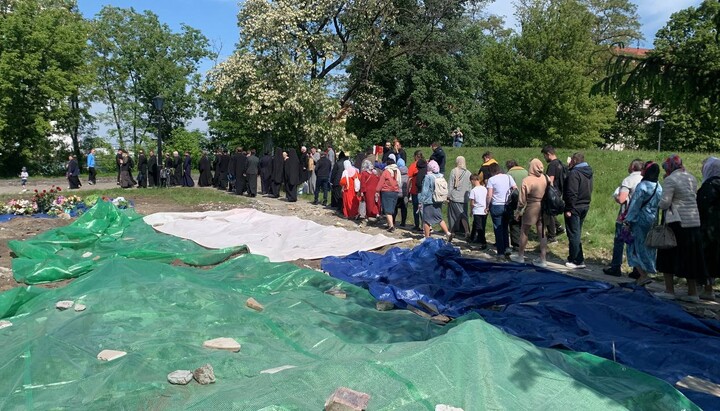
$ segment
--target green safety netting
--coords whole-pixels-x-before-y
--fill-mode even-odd
[[[197,266],[213,265],[223,261],[235,254],[246,251],[245,247],[238,247],[215,250],[206,249],[190,241],[159,233],[142,221],[142,217],[132,209],[120,210],[110,202],[100,201],[70,225],[50,230],[28,240],[9,242],[9,247],[18,257],[13,259],[12,268],[16,281],[31,284],[43,283],[78,277],[90,271],[98,262],[111,257],[119,256],[149,261],[168,262],[179,260],[186,264]]]
[[[62,288],[45,290],[29,287],[0,294],[0,313],[14,325],[0,330],[0,409],[155,409],[320,410],[326,398],[338,387],[344,386],[371,394],[370,410],[431,410],[440,403],[472,410],[658,409],[691,410],[699,409],[664,381],[589,354],[542,349],[505,334],[477,317],[467,317],[442,327],[404,310],[376,312],[374,300],[366,290],[341,282],[319,272],[284,263],[269,263],[265,257],[245,254],[208,270],[116,257],[97,262],[86,275]],[[166,374],[177,369],[192,369],[210,362],[218,380],[212,385],[173,386],[166,382]],[[214,351],[201,347],[204,340],[229,336],[242,344],[241,352]],[[100,362],[95,356],[103,349],[125,350],[129,355],[111,362]],[[57,311],[55,302],[67,299],[87,305],[87,311]],[[345,300],[323,293],[337,285],[348,293]],[[250,296],[266,307],[259,313],[244,307]],[[285,366],[295,366],[272,375],[260,371]]]

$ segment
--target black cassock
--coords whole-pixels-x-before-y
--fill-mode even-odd
[[[178,186],[182,185],[183,169],[183,163],[182,159],[178,156],[178,157],[173,156],[173,169],[174,167],[173,181],[172,185]]]
[[[207,155],[203,155],[200,160],[198,169],[200,174],[198,181],[198,186],[203,187],[209,187],[212,183],[212,175],[210,171],[210,162]]]
[[[262,156],[259,163],[260,167],[261,186],[262,194],[271,194],[271,185],[272,163],[272,158],[268,153]]]
[[[141,187],[146,188],[148,184],[147,185],[148,179],[148,162],[147,157],[143,154],[139,154],[138,165],[139,174],[138,181],[138,186]]]
[[[301,164],[295,149],[290,149],[288,153],[288,158],[284,164],[284,176],[286,197],[289,202],[293,202],[297,201],[297,187],[301,182],[301,173],[302,171]]]
[[[148,186],[151,187],[158,185],[158,175],[157,156],[152,154],[149,158],[148,167],[148,173],[149,177],[148,182]]]
[[[247,169],[247,157],[242,152],[236,154],[235,165],[234,169],[235,183],[235,193],[238,195],[242,195],[245,190],[245,173]]]
[[[272,160],[271,181],[271,195],[276,198],[279,197],[281,184],[283,183],[284,173],[284,161],[281,148],[276,148],[274,156]]]

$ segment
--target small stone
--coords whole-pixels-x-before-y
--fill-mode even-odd
[[[80,312],[86,310],[86,305],[82,304],[75,304],[74,309],[76,312]]]
[[[213,368],[209,363],[205,365],[196,369],[193,373],[194,378],[199,384],[204,385],[210,384],[216,381]]]
[[[235,339],[229,338],[224,337],[222,338],[218,338],[211,340],[206,341],[203,343],[203,347],[212,349],[225,350],[236,352],[240,351],[241,346]]]
[[[395,308],[394,303],[393,303],[389,301],[378,301],[376,304],[376,309],[379,311],[389,311],[394,309]]]
[[[93,253],[88,251],[88,252],[83,253],[82,256],[83,258],[87,258],[93,255]]]
[[[116,359],[120,358],[126,355],[127,353],[123,351],[109,350],[102,350],[97,356],[98,359],[104,361],[112,361]]]
[[[13,325],[10,321],[2,320],[0,322],[0,329],[5,329],[3,328],[11,327]]]
[[[371,396],[368,394],[352,390],[348,388],[342,387],[336,390],[328,399],[325,404],[325,411],[362,411],[366,409]]]
[[[336,287],[334,287],[324,292],[327,294],[341,299],[345,299],[348,297],[347,296],[346,292]]]
[[[167,379],[169,383],[177,385],[186,385],[193,380],[194,376],[193,372],[186,370],[177,370],[168,374]]]
[[[465,411],[461,408],[454,407],[447,405],[443,404],[439,404],[435,406],[435,411]]]
[[[73,307],[74,303],[73,301],[65,300],[64,300],[56,303],[56,308],[62,311],[65,310],[69,309]]]
[[[262,305],[253,298],[249,298],[246,302],[247,307],[259,312],[262,312],[264,309],[263,305]]]

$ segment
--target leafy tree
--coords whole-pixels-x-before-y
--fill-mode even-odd
[[[16,2],[4,2],[0,10],[0,154],[0,168],[6,172],[13,174],[23,165],[34,166],[36,161],[53,161],[46,156],[50,151],[50,143],[47,138],[54,130],[51,122],[61,119],[71,110],[71,99],[87,80],[84,56],[86,26],[74,1],[52,0],[25,0]]]
[[[197,165],[207,142],[205,135],[198,130],[189,131],[183,128],[177,128],[173,130],[171,138],[172,143],[167,148],[166,153],[172,153],[172,151],[177,151],[182,158],[187,150],[190,154],[193,165]]]
[[[155,113],[151,100],[159,94],[165,98],[164,116],[166,129],[163,134],[168,136],[173,129],[183,127],[186,121],[197,114],[198,104],[198,88],[201,78],[197,71],[200,61],[214,56],[209,47],[209,41],[196,29],[183,25],[180,33],[173,33],[168,25],[161,23],[156,15],[149,11],[139,13],[134,10],[105,6],[99,13],[93,23],[90,35],[93,67],[97,76],[96,95],[107,106],[109,121],[114,127],[113,133],[122,147],[127,138],[134,147],[140,143],[140,137],[146,133],[151,125],[151,120]]]
[[[608,76],[595,86],[595,92],[613,93],[621,99],[638,101],[649,100],[665,121],[663,135],[669,148],[691,150],[720,150],[718,117],[720,113],[720,41],[717,34],[720,27],[720,2],[707,0],[696,7],[691,7],[671,15],[670,22],[656,33],[655,48],[644,58],[624,54],[616,56],[608,66]],[[638,143],[641,147],[654,147],[658,132],[650,127],[649,138],[639,138]]]

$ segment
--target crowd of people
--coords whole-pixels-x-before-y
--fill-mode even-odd
[[[252,197],[260,194],[293,202],[304,192],[313,196],[313,204],[334,208],[347,219],[373,219],[384,222],[389,233],[400,227],[422,232],[427,239],[438,226],[449,243],[459,234],[472,246],[482,250],[487,249],[486,228],[490,219],[495,238],[495,250],[499,258],[524,263],[530,230],[535,226],[540,242],[540,255],[532,264],[545,268],[548,243],[557,243],[557,236],[567,233],[569,246],[566,266],[571,269],[586,268],[581,235],[585,219],[589,211],[593,189],[593,171],[581,152],[574,153],[565,164],[558,159],[554,146],[544,146],[541,151],[544,162],[535,157],[525,169],[515,160],[506,160],[504,170],[490,151],[483,153],[482,165],[477,172],[468,171],[465,158],[459,155],[446,180],[446,155],[439,143],[431,144],[432,154],[427,160],[419,149],[409,159],[398,139],[349,158],[342,150],[337,155],[330,144],[323,149],[301,147],[300,151],[277,149],[258,158],[255,150],[217,150],[211,158],[207,152],[203,153],[198,165],[200,187],[210,187]],[[612,196],[619,205],[612,260],[604,272],[609,275],[622,276],[621,268],[626,250],[628,264],[633,270],[629,275],[641,286],[651,282],[648,274],[664,273],[665,291],[658,295],[663,298],[675,299],[674,276],[687,278],[688,296],[677,297],[685,300],[714,299],[712,288],[714,274],[720,270],[720,160],[712,156],[704,162],[702,172],[703,182],[699,190],[696,178],[686,171],[679,156],[673,154],[661,165],[650,161],[634,160],[629,164],[628,174]],[[125,150],[117,150],[117,183],[122,187],[193,186],[190,154],[186,152],[182,159],[177,151],[166,155],[163,163],[158,164],[153,150],[147,159],[143,151],[138,152],[138,180],[133,178],[133,159]],[[647,245],[646,236],[658,223],[667,225],[676,239],[676,246],[658,250]],[[80,186],[78,162],[71,156],[68,163],[68,179],[72,189]],[[95,184],[94,153],[93,149],[88,156],[89,184]],[[659,181],[662,167],[665,172],[663,185]],[[442,208],[447,206],[447,222]],[[412,228],[408,225],[412,212]]]

